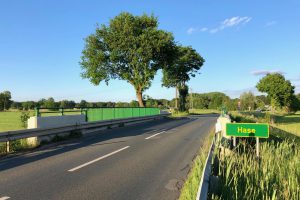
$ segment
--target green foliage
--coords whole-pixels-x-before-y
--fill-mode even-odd
[[[81,62],[80,63],[83,70],[82,77],[90,80],[93,84],[98,85],[104,80],[107,84],[110,79],[118,79],[125,80],[135,88],[140,107],[144,105],[142,98],[142,93],[149,88],[156,72],[163,67],[169,65],[174,58],[174,40],[171,33],[158,29],[158,21],[156,17],[147,15],[137,16],[125,12],[120,14],[114,18],[110,20],[109,25],[102,25],[96,28],[96,32],[86,38],[86,42],[84,50],[82,52]]]
[[[275,74],[269,74],[264,77],[260,80],[256,86],[259,91],[267,93],[271,100],[271,103],[273,107],[282,108],[284,107],[288,112],[289,110],[293,100],[294,92],[294,86],[292,86],[290,81],[285,79],[284,75],[277,73],[273,73]]]
[[[188,110],[187,106],[186,105],[186,98],[188,94],[188,86],[184,85],[183,85],[179,87],[178,86],[179,96],[179,110],[180,112],[184,112]]]
[[[197,93],[189,94],[188,101],[192,101],[190,100],[193,99],[193,108],[200,109],[219,109],[223,106],[221,105],[225,105],[228,110],[236,110],[237,104],[237,100],[231,100],[228,96],[223,93],[219,92],[212,92],[210,93],[205,93],[199,94]],[[192,99],[191,96],[191,95],[193,95]]]
[[[59,102],[61,108],[73,109],[75,107],[76,103],[73,101],[65,100],[63,100]]]
[[[27,128],[27,121],[30,117],[30,113],[28,112],[22,112],[20,116],[20,120],[23,128]]]
[[[44,101],[42,106],[46,108],[49,108],[53,109],[54,107],[54,109],[59,107],[57,103],[55,102],[54,98],[51,97],[49,98],[48,99]]]
[[[256,99],[255,95],[251,92],[250,91],[248,92],[244,92],[240,97],[241,106],[241,110],[248,110],[250,111],[255,109],[256,105]]]
[[[190,47],[177,46],[177,56],[176,54],[177,60],[176,58],[172,65],[170,65],[166,66],[163,70],[163,86],[168,87],[176,87],[180,85],[182,85],[182,86],[189,81],[191,77],[195,77],[205,61],[196,50],[189,46]]]
[[[0,111],[7,110],[9,109],[12,103],[11,98],[11,93],[9,91],[5,91],[1,93],[0,94]]]

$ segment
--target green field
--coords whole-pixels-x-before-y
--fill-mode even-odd
[[[22,126],[21,122],[20,117],[22,113],[21,111],[2,111],[4,112],[0,112],[0,132],[9,131],[25,129]],[[54,112],[52,113],[47,113],[41,115],[43,116],[57,116],[61,114],[58,112]],[[65,114],[68,115],[80,114],[80,112],[66,112],[69,110],[66,110]],[[30,116],[34,116],[34,111],[29,111],[30,115]]]
[[[300,136],[300,112],[295,113],[297,114],[282,116],[283,117],[278,117],[275,123],[275,126],[281,129],[294,134],[298,136]]]
[[[5,112],[0,112],[0,132],[7,131],[16,130],[25,129],[22,126],[20,119],[21,113],[22,112],[16,111],[7,111]]]

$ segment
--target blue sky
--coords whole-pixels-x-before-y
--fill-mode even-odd
[[[216,91],[224,92],[232,97],[236,97],[245,91],[255,91],[255,85],[266,72],[282,72],[296,87],[296,92],[300,92],[300,66],[299,62],[300,54],[300,1],[296,0],[281,1],[277,0],[259,0],[239,1],[233,0],[157,1],[137,1],[133,0],[121,1],[73,1],[59,0],[55,1],[9,0],[1,0],[0,5],[0,91],[7,90],[11,91],[13,99],[18,101],[31,100],[52,97],[56,100],[71,99],[78,101],[85,99],[89,101],[129,101],[136,98],[132,86],[123,81],[116,80],[110,82],[109,86],[102,84],[95,86],[80,77],[81,69],[78,64],[84,44],[83,38],[94,32],[96,24],[107,24],[109,20],[123,11],[131,12],[136,15],[153,13],[159,18],[160,28],[172,32],[177,42],[183,45],[191,45],[204,57],[206,61],[198,76],[189,82],[189,86],[197,93]],[[151,88],[144,93],[154,98],[165,98],[170,99],[174,97],[174,89],[161,88],[161,72],[157,73]]]

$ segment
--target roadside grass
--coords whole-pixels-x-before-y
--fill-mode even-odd
[[[213,109],[189,109],[189,113],[192,114],[219,114],[220,112],[220,111]]]
[[[262,200],[284,199],[288,200],[293,199],[300,199],[300,161],[299,157],[300,153],[300,137],[287,131],[278,128],[276,125],[272,126],[271,125],[270,138],[266,139],[261,139],[260,148],[260,159],[256,159],[255,148],[252,138],[246,139],[241,139],[242,142],[239,143],[238,147],[225,156],[222,156],[216,147],[215,155],[219,159],[214,159],[213,168],[214,174],[219,180],[217,189],[210,194],[210,199],[216,200],[217,199],[231,200],[244,199],[264,199]],[[237,122],[253,122],[260,121],[264,118],[258,118],[244,114],[232,113],[233,119]],[[291,119],[284,119],[289,123],[291,123]]]
[[[177,118],[178,117],[184,117],[189,115],[189,113],[187,112],[172,112],[171,117]]]
[[[185,182],[181,190],[179,200],[189,200],[196,199],[197,194],[200,181],[202,177],[202,174],[205,163],[209,150],[214,133],[212,131],[209,136],[203,141],[205,141],[202,146],[196,158],[194,159],[192,168],[191,169]]]
[[[270,200],[276,199],[295,200],[300,199],[300,161],[299,157],[300,153],[300,146],[288,140],[284,140],[283,142],[277,143],[275,141],[262,143],[260,147],[260,160],[257,159],[255,153],[255,148],[246,144],[242,144],[223,159],[219,156],[219,162],[213,164],[217,171],[216,175],[219,181],[217,191],[209,196],[214,200],[218,199],[231,200],[254,199]]]

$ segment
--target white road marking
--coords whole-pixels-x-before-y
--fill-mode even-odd
[[[0,197],[0,200],[6,200],[11,198],[7,196],[6,196],[2,197]]]
[[[156,136],[165,132],[167,131],[163,131],[158,133],[157,133],[153,135],[146,138],[145,137],[146,140]]]
[[[72,172],[73,172],[79,169],[87,166],[98,161],[99,161],[112,155],[122,151],[130,147],[131,146],[127,146],[125,147],[120,149],[105,155],[101,157],[97,158],[93,160],[78,166],[67,171]]]

